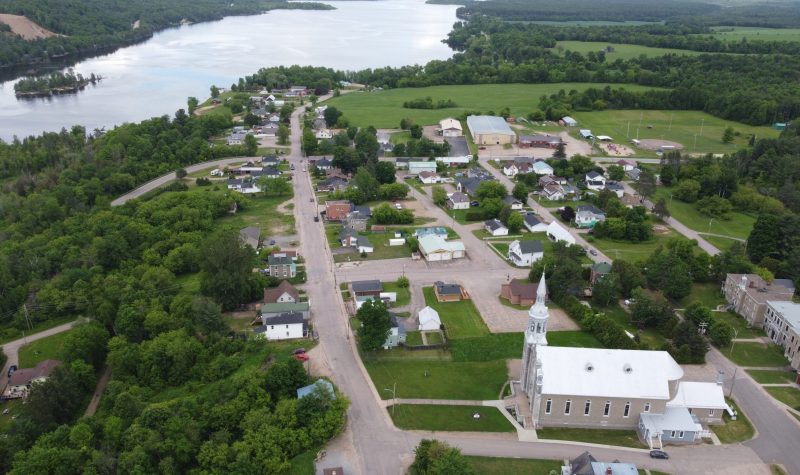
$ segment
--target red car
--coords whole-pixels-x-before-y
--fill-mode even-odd
[[[292,356],[297,360],[303,362],[308,361],[310,358],[307,354],[303,353],[299,353]]]

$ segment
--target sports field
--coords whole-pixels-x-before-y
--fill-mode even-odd
[[[735,27],[722,26],[711,28],[716,32],[714,37],[731,41],[738,41],[744,38],[751,40],[776,41],[800,41],[800,28],[789,28],[785,29],[750,27]]]
[[[412,118],[418,125],[432,125],[444,118],[458,116],[467,111],[493,112],[498,113],[507,106],[514,117],[525,116],[537,107],[540,96],[553,94],[562,89],[568,92],[573,89],[581,91],[591,87],[603,89],[608,84],[578,83],[554,83],[552,84],[493,84],[437,86],[421,88],[402,88],[371,92],[354,92],[326,101],[326,105],[335,107],[341,110],[352,125],[364,127],[372,125],[378,128],[397,128],[402,118]],[[458,107],[431,110],[403,108],[403,102],[428,97],[434,101],[451,99]],[[615,88],[620,87],[630,91],[644,91],[652,88],[635,85],[624,85],[616,84],[610,86]]]
[[[640,57],[642,54],[649,57],[662,56],[668,54],[696,55],[702,53],[694,51],[677,49],[652,47],[629,44],[622,44],[599,42],[569,41],[559,41],[556,46],[555,51],[562,54],[568,50],[574,52],[585,54],[589,52],[597,52],[609,46],[613,47],[614,51],[609,53],[605,53],[606,62],[612,62],[618,59],[626,60]]]
[[[720,153],[733,152],[746,144],[751,134],[756,134],[757,138],[777,137],[779,132],[767,126],[753,126],[721,119],[700,111],[636,110],[605,110],[607,111],[579,112],[573,114],[581,129],[590,129],[595,136],[602,135],[611,136],[617,143],[626,143],[633,139],[652,139],[669,140],[683,144],[685,153]],[[721,139],[724,131],[730,125],[735,131],[740,133],[731,144],[724,144]]]

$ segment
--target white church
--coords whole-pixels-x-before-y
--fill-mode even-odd
[[[548,346],[546,337],[549,313],[546,303],[546,282],[543,274],[537,290],[536,303],[529,309],[529,322],[524,334],[523,360],[519,384],[527,399],[528,407],[522,409],[524,424],[531,428],[554,427],[575,427],[637,430],[642,440],[652,448],[659,448],[666,444],[693,443],[710,434],[700,424],[722,424],[722,412],[729,409],[725,401],[721,385],[707,382],[681,382],[683,370],[666,351],[657,351],[581,348]]]

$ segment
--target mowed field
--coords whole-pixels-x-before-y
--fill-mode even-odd
[[[638,110],[605,110],[607,111],[579,112],[573,114],[581,129],[590,129],[594,135],[609,135],[618,143],[627,143],[631,139],[637,138],[637,128],[639,139],[654,139],[674,141],[683,144],[685,153],[719,153],[734,152],[747,143],[751,134],[755,134],[759,138],[774,138],[780,135],[778,131],[766,126],[753,126],[721,119],[700,111]],[[739,133],[730,144],[723,143],[721,139],[724,131],[729,126]],[[694,146],[695,134],[697,134],[696,149]]]
[[[714,37],[730,41],[738,41],[744,38],[750,40],[775,41],[800,41],[800,28],[789,28],[785,29],[750,27],[732,27],[723,26],[711,28],[715,31]]]
[[[456,117],[467,111],[493,112],[497,113],[505,107],[509,108],[513,116],[525,116],[537,107],[541,95],[555,94],[562,89],[568,92],[573,89],[581,91],[591,87],[602,89],[608,84],[600,83],[554,83],[552,84],[494,84],[439,86],[420,88],[402,88],[371,92],[354,92],[326,101],[326,105],[339,108],[352,125],[363,127],[371,125],[377,128],[397,128],[402,118],[412,118],[418,125],[433,125],[443,118]],[[459,107],[431,110],[402,108],[404,102],[430,96],[434,101],[451,99]],[[632,91],[640,91],[653,89],[636,85],[610,85]]]
[[[558,41],[555,51],[562,54],[567,51],[569,51],[585,54],[592,51],[597,52],[608,46],[612,46],[615,51],[610,53],[605,54],[606,62],[612,62],[618,59],[626,60],[640,57],[642,54],[649,57],[662,56],[668,54],[673,54],[696,55],[702,53],[694,51],[668,48],[651,47],[638,45],[597,42],[569,41]]]

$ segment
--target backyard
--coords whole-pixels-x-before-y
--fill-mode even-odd
[[[63,358],[64,349],[64,345],[71,331],[65,331],[27,344],[21,347],[18,352],[20,368],[31,368],[42,361],[49,359],[54,359],[59,360]]]
[[[333,257],[335,262],[341,262],[373,260],[403,258],[410,257],[411,253],[409,248],[406,244],[394,246],[389,246],[389,240],[395,237],[393,233],[394,228],[382,233],[362,232],[358,234],[367,237],[373,246],[374,252],[367,254],[367,257],[362,257],[353,247],[353,252],[345,253],[334,253]],[[336,224],[326,225],[326,233],[331,249],[337,249],[342,247],[338,239],[339,232],[342,228],[342,225]],[[406,228],[409,232],[412,228]]]
[[[397,404],[387,408],[395,424],[399,428],[409,430],[454,431],[493,432],[514,432],[515,428],[496,407],[445,405],[419,405]],[[481,416],[475,419],[475,413]]]
[[[513,116],[525,116],[535,107],[540,96],[554,94],[563,89],[569,91],[573,89],[581,91],[591,87],[602,89],[606,84],[576,83],[553,83],[551,84],[494,84],[437,86],[414,88],[401,88],[370,92],[362,92],[347,94],[326,101],[327,105],[340,109],[352,125],[360,127],[373,126],[377,128],[397,128],[403,118],[412,117],[417,125],[432,125],[447,117],[457,117],[468,111],[497,112],[507,106]],[[440,109],[408,109],[403,107],[403,102],[431,96],[434,102],[441,100],[453,100],[458,107]],[[629,91],[644,91],[652,88],[629,84],[619,85]]]
[[[394,307],[401,307],[405,306],[409,304],[411,299],[410,291],[408,287],[402,288],[395,282],[382,282],[382,292],[397,292],[397,300],[393,304]]]
[[[478,337],[488,334],[488,329],[480,314],[471,300],[462,300],[458,302],[447,302],[441,303],[437,301],[432,287],[427,287],[423,289],[426,304],[438,312],[440,318],[446,329],[448,338],[452,339]]]
[[[249,198],[239,209],[236,214],[229,214],[214,223],[219,226],[229,225],[237,229],[249,226],[259,226],[262,231],[262,239],[272,235],[290,235],[296,233],[294,218],[292,212],[284,213],[278,210],[279,205],[293,198],[290,196],[265,198],[267,197]]]

